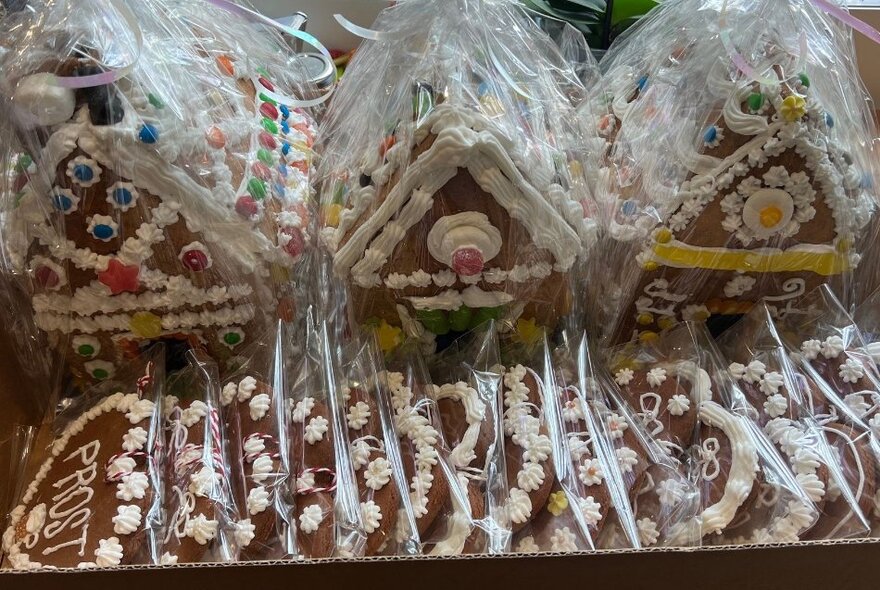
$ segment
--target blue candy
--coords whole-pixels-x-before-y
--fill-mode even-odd
[[[138,135],[140,141],[147,144],[152,144],[157,142],[159,138],[159,132],[157,128],[153,125],[149,124],[144,124],[141,128]]]
[[[114,236],[114,231],[112,227],[103,224],[99,224],[94,227],[93,231],[93,235],[97,238],[103,240],[109,239]]]
[[[74,175],[76,179],[82,182],[86,182],[91,181],[94,177],[94,173],[91,167],[87,165],[83,164],[77,164],[74,168]]]

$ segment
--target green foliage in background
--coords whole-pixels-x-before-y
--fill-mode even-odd
[[[605,50],[610,45],[614,38],[657,5],[657,0],[523,0],[524,4],[535,11],[557,19],[566,21],[583,33],[592,49]]]

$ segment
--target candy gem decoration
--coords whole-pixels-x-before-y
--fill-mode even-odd
[[[99,182],[101,178],[102,170],[96,161],[86,157],[78,156],[69,162],[67,166],[67,176],[76,184],[84,188],[88,188]]]
[[[470,247],[464,247],[458,249],[453,253],[451,267],[456,274],[463,276],[476,276],[483,272],[484,264],[483,253],[478,248]]]
[[[219,339],[220,337],[221,342],[231,349],[237,346],[244,340],[245,336],[244,331],[240,328],[234,327],[236,328],[228,328],[221,330],[218,334]]]
[[[56,187],[51,193],[52,203],[56,210],[60,211],[66,214],[72,213],[78,209],[79,197],[75,196],[70,190]]]
[[[193,242],[181,248],[179,258],[184,266],[189,270],[195,272],[200,272],[206,270],[212,266],[212,257],[208,254],[206,246],[200,242]]]
[[[98,273],[98,280],[110,289],[111,293],[115,295],[124,292],[137,292],[140,287],[139,273],[141,269],[136,265],[127,266],[117,259],[111,259],[108,264],[107,269]]]
[[[122,182],[117,182],[107,189],[107,196],[106,201],[121,211],[127,211],[135,205],[139,195],[133,184]]]
[[[87,358],[93,358],[101,351],[101,345],[97,338],[85,335],[77,335],[72,340],[72,346],[78,355]]]
[[[115,372],[114,366],[110,362],[99,360],[96,360],[85,363],[85,369],[91,376],[97,380],[103,380],[112,377]]]
[[[305,239],[302,233],[298,228],[292,227],[285,227],[279,233],[279,243],[283,248],[291,257],[296,258],[301,255],[305,248]]]
[[[784,99],[780,107],[780,113],[785,120],[789,122],[795,121],[803,117],[806,113],[806,102],[803,97],[795,95],[790,95]]]
[[[138,139],[145,144],[153,144],[157,142],[159,138],[159,132],[156,126],[149,124],[143,124],[138,133]]]
[[[161,318],[150,312],[138,312],[133,315],[130,321],[130,330],[137,336],[149,339],[159,337],[162,333],[162,322]]]
[[[714,148],[719,146],[724,137],[722,130],[718,127],[713,125],[707,128],[704,132],[703,139],[704,145],[710,148]]]
[[[95,215],[87,219],[88,226],[87,231],[96,239],[103,242],[109,242],[118,235],[118,225],[113,218],[105,215]]]

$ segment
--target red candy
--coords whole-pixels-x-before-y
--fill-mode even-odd
[[[479,249],[471,247],[464,247],[456,250],[453,254],[451,267],[456,274],[463,276],[474,276],[480,274],[484,267],[484,262],[482,253]]]
[[[40,266],[35,271],[34,276],[37,284],[42,288],[51,289],[59,285],[60,279],[56,271],[47,266]]]
[[[277,143],[274,137],[270,133],[263,131],[261,131],[258,136],[260,144],[264,147],[268,149],[272,150],[277,148]]]
[[[110,288],[112,294],[118,294],[124,292],[136,292],[139,288],[139,266],[135,265],[130,266],[126,266],[116,259],[111,259],[106,270],[98,273],[98,277],[99,281]]]
[[[258,214],[259,210],[257,202],[251,196],[242,196],[237,199],[235,206],[236,212],[243,217],[249,219]]]
[[[181,260],[185,267],[192,271],[197,272],[203,271],[209,267],[209,260],[207,254],[201,250],[193,249],[195,250],[190,250],[183,254]]]
[[[265,102],[261,104],[259,109],[261,114],[266,117],[272,120],[277,119],[278,115],[278,111],[276,107],[270,103]]]
[[[271,171],[266,165],[261,162],[255,162],[252,166],[252,171],[254,175],[262,180],[267,181],[271,180]]]
[[[259,77],[258,82],[265,88],[274,93],[275,89],[275,88],[273,84],[265,78],[263,77]]]
[[[21,173],[16,176],[14,181],[13,190],[16,193],[20,191],[26,186],[29,181],[29,176],[25,173]]]
[[[289,241],[283,246],[284,250],[292,257],[296,258],[305,250],[305,241],[302,232],[297,228],[283,228],[280,232],[290,237]]]
[[[226,146],[226,138],[222,130],[215,126],[209,129],[206,135],[209,146],[215,149],[220,149]]]

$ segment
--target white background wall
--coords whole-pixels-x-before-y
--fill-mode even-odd
[[[308,31],[318,37],[328,48],[349,49],[356,47],[358,40],[337,24],[333,17],[333,13],[341,13],[354,23],[368,27],[372,22],[377,12],[389,2],[382,0],[251,0],[255,7],[270,16],[277,17],[288,15],[298,11],[304,12],[310,16]],[[862,76],[869,90],[880,108],[880,46],[856,33],[857,50]],[[853,13],[880,30],[880,8],[854,8]],[[876,1],[860,0],[852,3],[876,3]]]

